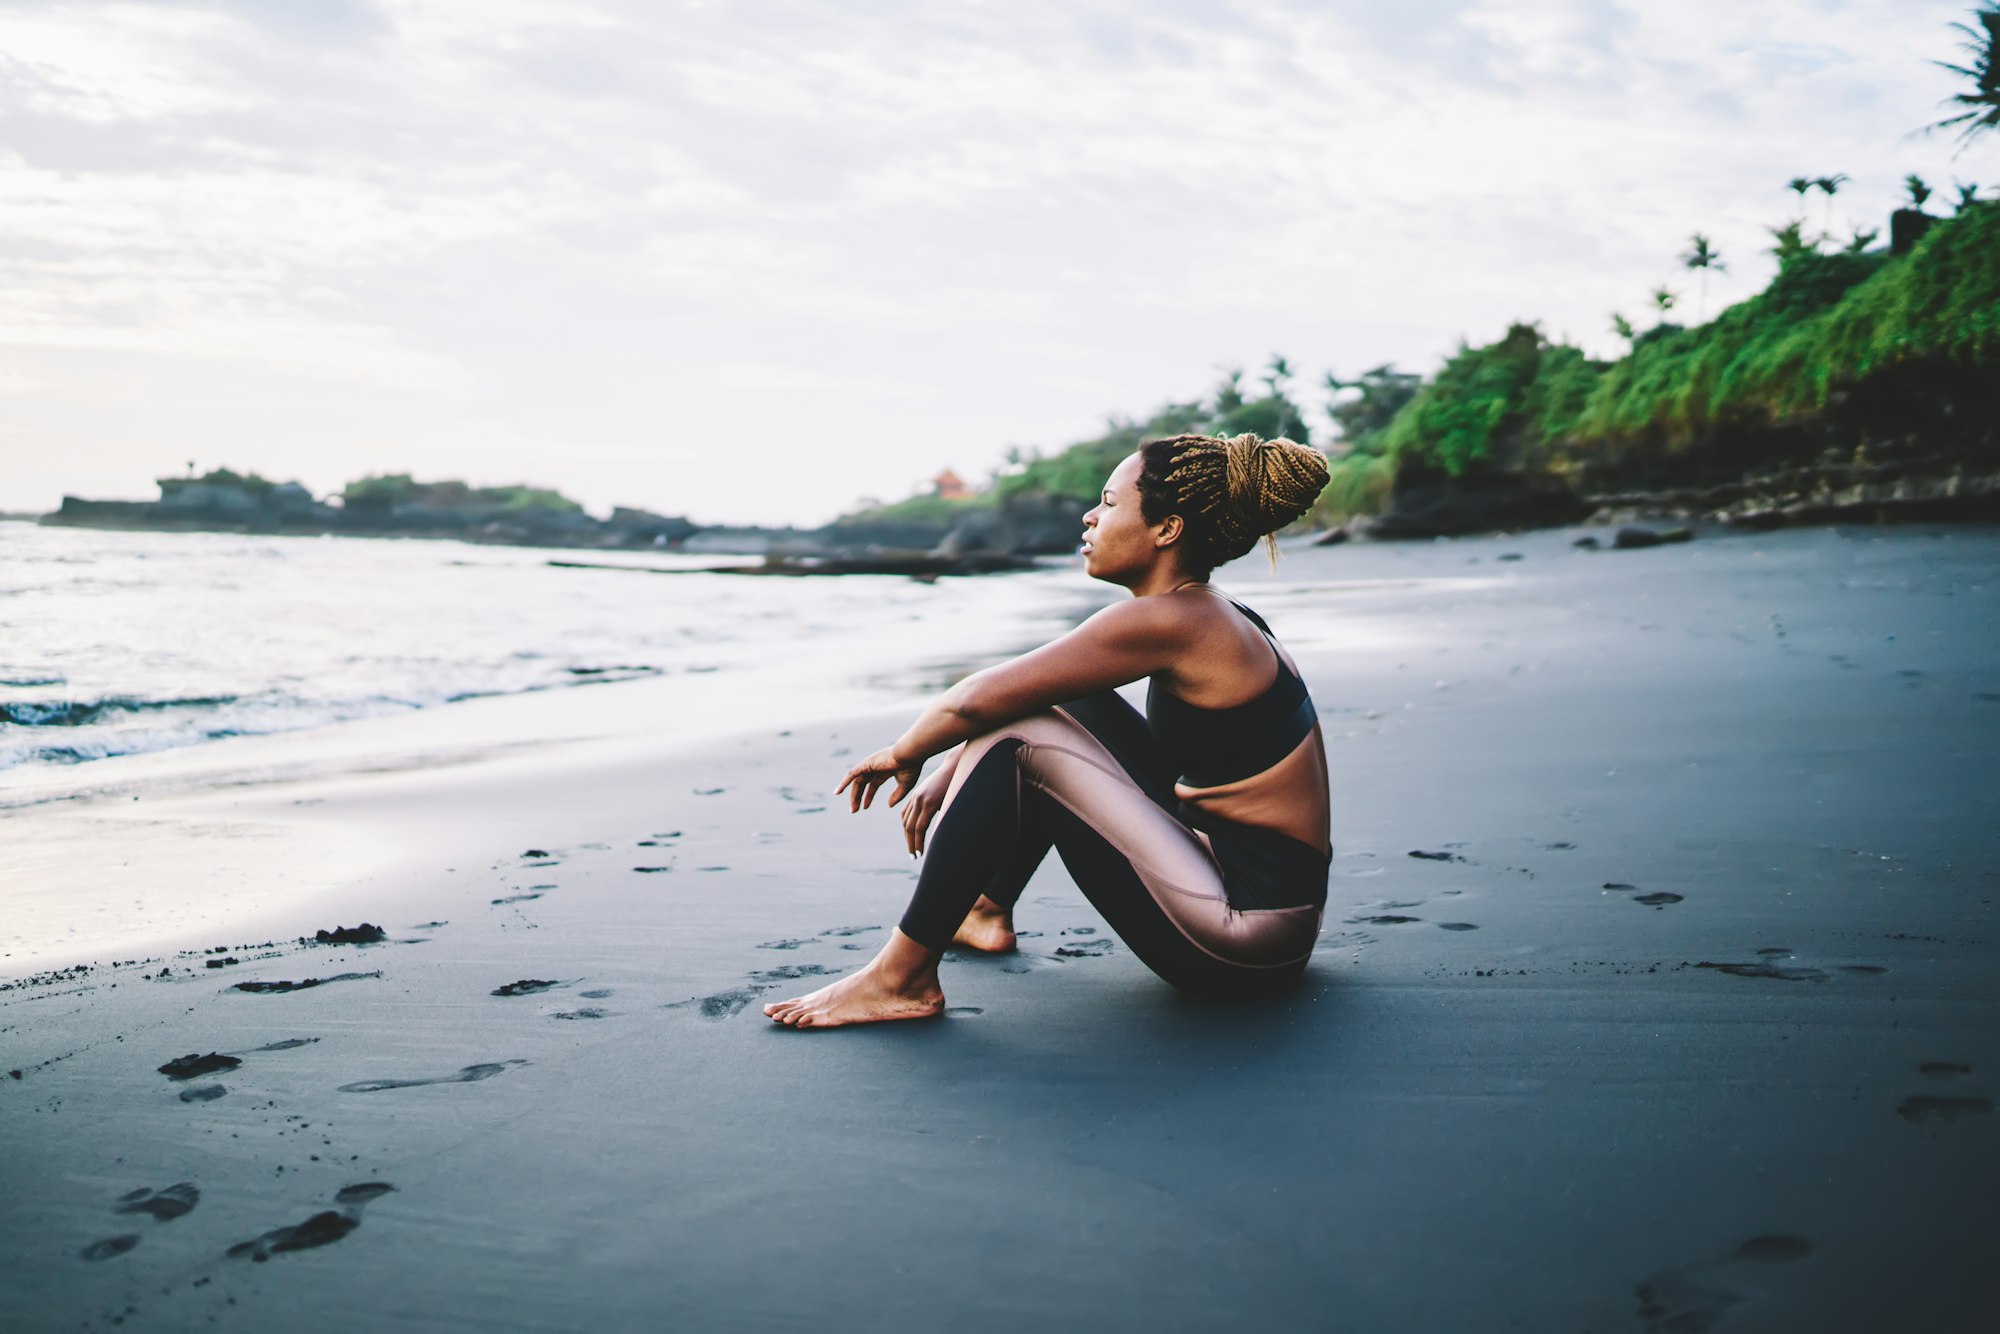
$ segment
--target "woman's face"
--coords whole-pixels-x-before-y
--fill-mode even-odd
[[[1149,525],[1143,516],[1138,485],[1142,459],[1135,453],[1121,462],[1108,478],[1098,504],[1083,516],[1084,531],[1082,548],[1086,571],[1091,577],[1128,586],[1153,567],[1161,552],[1158,540],[1167,525],[1178,522],[1171,517],[1161,526]]]

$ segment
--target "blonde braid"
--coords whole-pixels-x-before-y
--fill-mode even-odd
[[[1329,478],[1323,453],[1284,438],[1267,442],[1250,433],[1227,439],[1202,435],[1183,435],[1161,442],[1170,447],[1173,460],[1163,477],[1190,527],[1206,531],[1200,543],[1219,564],[1246,553],[1260,536],[1265,539],[1274,568],[1277,560],[1276,531],[1304,514]]]

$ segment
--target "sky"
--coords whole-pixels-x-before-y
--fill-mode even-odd
[[[1317,417],[1320,379],[1385,363],[1430,372],[1463,340],[1490,342],[1516,319],[1613,356],[1612,310],[1641,322],[1659,283],[1697,297],[1678,257],[1698,230],[1723,254],[1702,314],[1759,290],[1772,271],[1767,228],[1799,214],[1788,178],[1845,172],[1849,184],[1804,206],[1814,228],[1884,227],[1906,173],[2000,185],[2000,150],[1917,136],[1959,82],[1938,68],[1973,0],[1161,0],[1155,3],[767,0],[219,0],[118,4],[0,3],[0,510],[52,509],[63,494],[150,499],[155,476],[225,465],[330,491],[368,472],[556,486],[601,514],[616,502],[717,523],[819,523],[870,498],[908,496],[944,467],[983,480],[1016,448],[1049,450],[1212,388],[1224,371],[1287,356]]]

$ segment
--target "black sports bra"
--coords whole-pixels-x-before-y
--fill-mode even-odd
[[[1313,729],[1317,715],[1303,680],[1289,668],[1263,618],[1230,598],[1229,602],[1271,640],[1278,667],[1277,677],[1260,695],[1240,705],[1223,708],[1204,708],[1190,704],[1162,686],[1156,677],[1149,682],[1146,717],[1155,741],[1188,787],[1207,788],[1239,781],[1267,770],[1292,753]]]

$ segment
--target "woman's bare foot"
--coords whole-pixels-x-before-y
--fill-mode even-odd
[[[896,930],[876,958],[860,970],[807,995],[762,1007],[771,1020],[797,1028],[819,1028],[936,1016],[944,1010],[944,996],[936,972],[941,952],[933,952]]]
[[[954,945],[981,952],[1000,953],[1012,951],[1018,946],[1010,909],[1003,908],[982,894],[959,928],[953,940]]]

